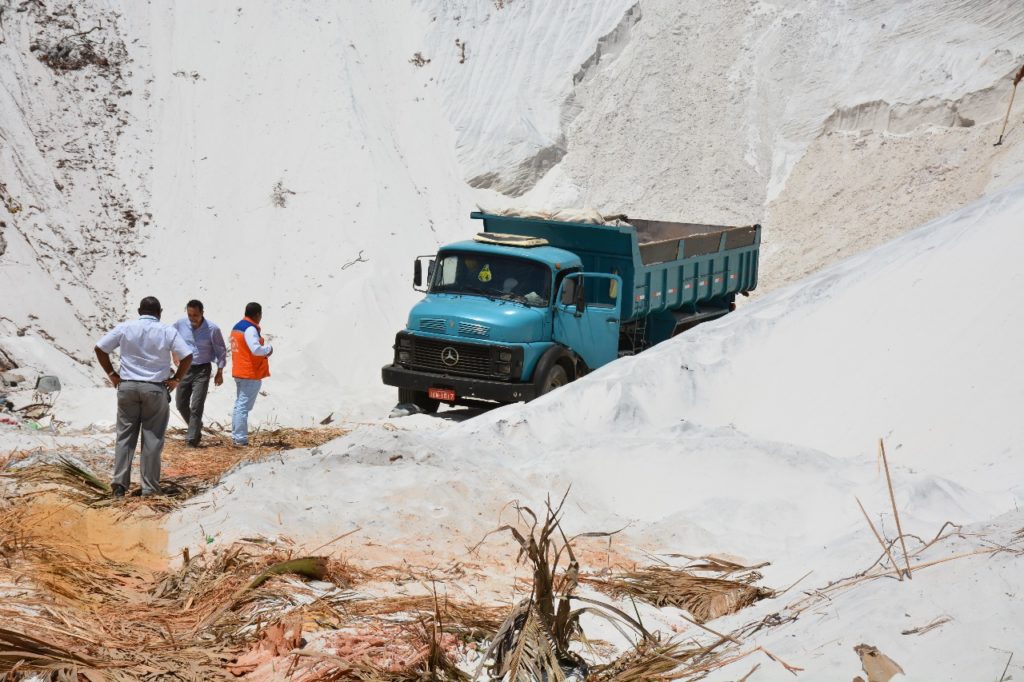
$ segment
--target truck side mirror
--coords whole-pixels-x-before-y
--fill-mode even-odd
[[[422,286],[422,267],[421,262],[419,258],[414,260],[414,270],[413,283],[414,287],[418,287]]]

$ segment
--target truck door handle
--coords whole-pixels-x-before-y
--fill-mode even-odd
[[[610,318],[606,320],[606,323],[610,324],[614,324],[619,322],[620,321],[616,318]]]

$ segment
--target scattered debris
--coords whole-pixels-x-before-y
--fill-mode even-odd
[[[194,82],[198,82],[202,78],[198,71],[194,71],[188,72],[180,70],[173,73],[172,75],[176,77],[192,80]]]
[[[415,414],[425,413],[420,407],[412,403],[398,403],[389,414],[387,418],[398,418],[408,416]]]
[[[363,257],[363,250],[360,250],[356,258],[352,260],[347,262],[341,266],[341,270],[345,270],[354,265],[358,263],[368,262],[369,259]]]
[[[416,52],[413,56],[409,61],[413,65],[418,67],[422,67],[431,62],[431,59],[425,58],[421,52]]]
[[[861,660],[863,670],[867,675],[867,682],[889,682],[895,675],[904,673],[903,669],[894,661],[873,646],[861,643],[853,648]]]
[[[271,195],[271,200],[274,206],[281,208],[285,208],[287,204],[287,196],[297,194],[293,191],[284,187],[283,180],[279,180],[273,187]]]
[[[86,37],[103,27],[99,24],[88,30],[64,36],[55,42],[33,42],[30,46],[30,51],[37,53],[37,59],[56,71],[70,71],[79,70],[91,65],[106,69],[112,65],[109,58],[103,54],[103,45]]]
[[[901,634],[905,635],[918,634],[918,635],[923,634],[954,620],[949,616],[942,616],[935,619],[926,625],[901,631]]]

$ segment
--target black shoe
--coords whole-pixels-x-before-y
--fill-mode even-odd
[[[190,441],[187,443],[187,447],[191,449],[198,449],[204,447],[198,442],[200,441]]]
[[[125,488],[118,484],[113,484],[111,488],[112,490],[112,496],[115,498],[123,498],[125,495]]]

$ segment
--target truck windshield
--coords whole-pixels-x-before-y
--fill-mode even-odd
[[[478,295],[496,299],[513,300],[528,306],[541,307],[547,306],[550,298],[551,277],[549,269],[541,263],[513,257],[492,254],[469,252],[444,252],[439,255],[432,274],[430,292],[435,293],[448,293]]]

